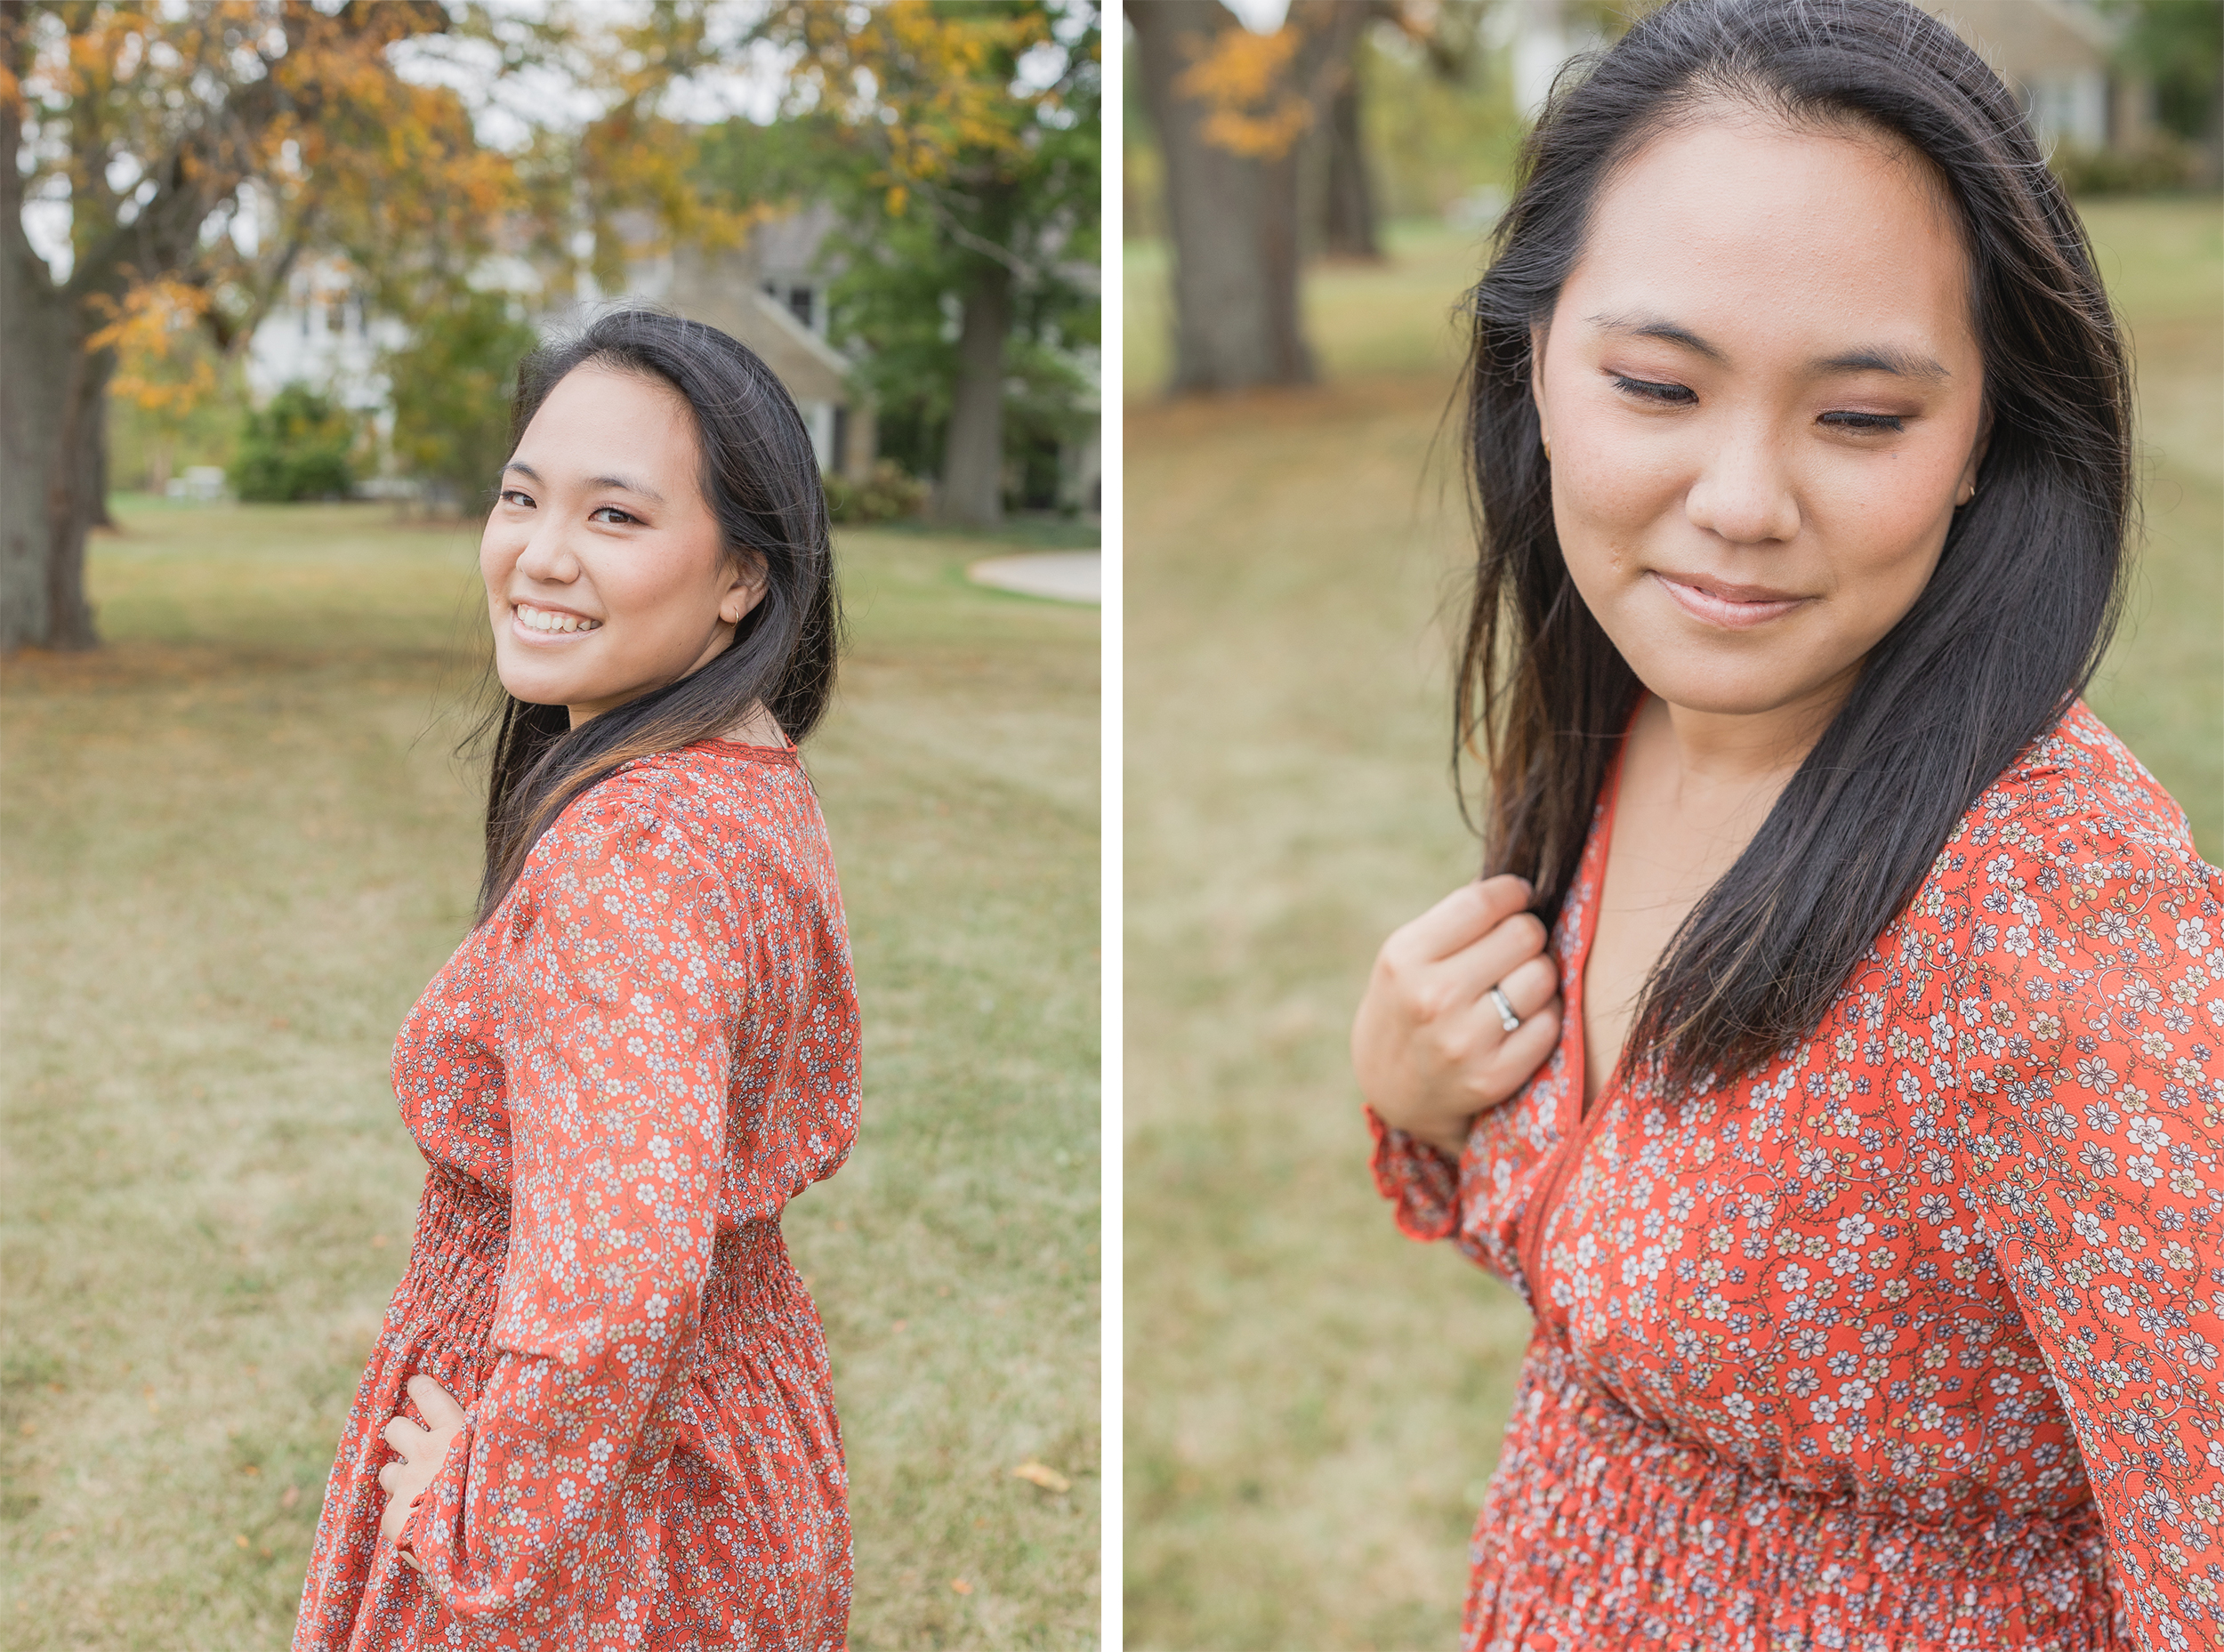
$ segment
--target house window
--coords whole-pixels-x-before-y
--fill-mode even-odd
[[[810,286],[798,285],[789,286],[786,295],[786,304],[792,314],[807,328],[816,330],[815,313],[815,292]]]

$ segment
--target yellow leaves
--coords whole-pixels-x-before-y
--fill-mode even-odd
[[[1011,1471],[1012,1476],[1050,1491],[1061,1493],[1070,1490],[1072,1483],[1069,1479],[1039,1462],[1030,1459]]]
[[[129,288],[120,302],[96,294],[87,301],[96,314],[107,318],[88,338],[89,350],[114,349],[118,361],[109,391],[151,412],[183,415],[216,391],[217,378],[213,362],[204,354],[181,362],[179,352],[211,304],[207,293],[170,275]]]
[[[1314,117],[1310,100],[1290,81],[1299,45],[1298,30],[1288,25],[1269,36],[1230,28],[1197,50],[1194,62],[1174,81],[1177,93],[1207,106],[1201,131],[1207,142],[1238,156],[1268,161],[1281,158],[1311,125]]]

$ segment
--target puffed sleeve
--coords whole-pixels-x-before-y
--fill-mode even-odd
[[[2113,835],[2087,821],[2033,819],[2027,830],[2009,829],[1970,873],[1970,931],[1948,1008],[1963,1124],[1959,1157],[1964,1196],[2048,1361],[2103,1514],[2111,1567],[2148,1647],[2157,1649],[2224,1645],[2224,1167],[2218,1152],[2224,1103],[2224,876],[2164,834]]]
[[[731,891],[681,826],[624,802],[622,778],[598,790],[579,825],[561,821],[562,849],[529,871],[504,939],[504,1061],[514,1142],[511,1244],[493,1333],[496,1365],[439,1475],[419,1502],[400,1539],[451,1612],[485,1621],[596,1573],[595,1551],[618,1540],[617,1501],[630,1461],[662,1448],[643,1426],[697,1313],[713,1252],[729,1064],[729,1042],[741,922]]]

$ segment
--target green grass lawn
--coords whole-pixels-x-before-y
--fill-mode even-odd
[[[0,1364],[0,1641],[12,1648],[266,1648],[286,1644],[331,1452],[387,1297],[403,1268],[422,1162],[395,1115],[385,1069],[399,1019],[468,925],[478,857],[475,774],[452,755],[484,643],[473,534],[399,528],[376,506],[183,509],[125,502],[122,534],[97,538],[90,572],[108,648],[82,657],[22,656],[0,678],[0,846],[4,851],[5,1339]],[[850,1464],[857,1542],[857,1648],[1093,1647],[1098,1619],[1098,616],[968,585],[966,562],[1019,544],[861,529],[837,541],[855,638],[835,711],[807,752],[841,866],[866,1030],[864,1127],[848,1167],[792,1206],[786,1232],[826,1319]],[[1012,1477],[1031,1458],[1072,1479],[1061,1494]]]
[[[1126,455],[1125,1625],[1136,1649],[1424,1648],[1454,1645],[1469,1527],[1495,1456],[1529,1320],[1520,1301],[1449,1250],[1404,1242],[1372,1189],[1345,1044],[1350,1016],[1381,938],[1476,869],[1446,780],[1449,625],[1459,611],[1467,543],[1445,407],[1456,357],[1447,314],[1474,272],[1471,246],[1440,230],[1400,235],[1388,266],[1324,270],[1308,286],[1308,311],[1328,382],[1312,391],[1168,405],[1152,399],[1154,249],[1130,250]],[[2224,859],[2224,245],[2213,203],[2097,205],[2088,217],[2139,352],[2147,534],[2131,618],[2092,693],[2095,705],[2186,806],[2206,858]]]

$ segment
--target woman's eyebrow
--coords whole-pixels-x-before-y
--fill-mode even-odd
[[[1592,324],[1611,332],[1658,340],[1682,347],[1716,362],[1727,364],[1728,357],[1723,351],[1678,324],[1657,317],[1617,317],[1598,314],[1588,318]]]
[[[612,488],[633,493],[660,505],[665,503],[664,497],[654,489],[624,478],[612,475],[603,475],[588,479],[586,484],[589,488]],[[504,466],[504,472],[515,471],[538,484],[544,479],[528,465],[512,460]]]
[[[1950,378],[1950,372],[1934,359],[1890,345],[1872,345],[1815,361],[1811,366],[1818,372],[1880,372],[1902,377],[1931,382]]]
[[[1862,346],[1809,362],[1811,373],[1876,372],[1927,382],[1941,381],[1952,375],[1936,359],[1888,343]],[[1589,317],[1592,324],[1611,332],[1658,340],[1687,349],[1713,361],[1728,365],[1725,351],[1680,325],[1660,318],[1599,316]]]

